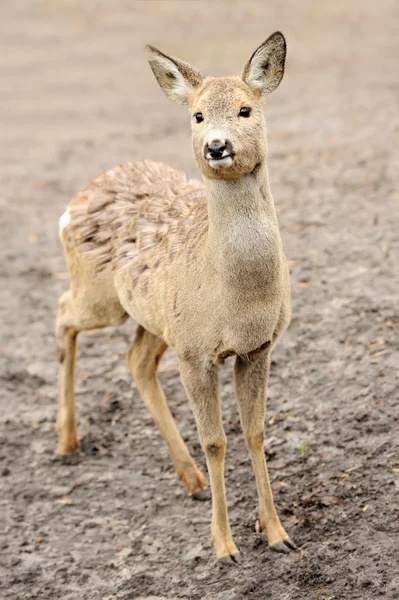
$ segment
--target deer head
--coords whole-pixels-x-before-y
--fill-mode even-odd
[[[241,76],[215,78],[205,77],[197,70],[187,63],[168,56],[151,46],[147,46],[147,56],[153,72],[162,90],[174,101],[188,106],[191,116],[192,142],[195,159],[203,175],[211,179],[237,179],[251,172],[265,160],[267,152],[266,127],[263,111],[263,97],[277,88],[283,77],[286,52],[286,44],[284,36],[279,32],[275,32],[262,45],[258,47],[244,67]]]

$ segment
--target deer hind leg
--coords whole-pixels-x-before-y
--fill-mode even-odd
[[[229,522],[225,495],[224,474],[224,464],[226,448],[226,438],[223,428],[221,417],[217,367],[213,366],[209,368],[202,368],[185,361],[180,361],[180,369],[182,380],[191,403],[193,407],[200,439],[206,457],[210,479],[212,496],[212,513],[211,538],[218,559],[225,564],[229,564],[240,561],[240,555],[232,537]]]
[[[265,413],[266,409],[266,390],[269,372],[270,360],[270,355],[268,351],[254,358],[252,362],[246,362],[237,356],[234,370],[236,394],[239,407],[242,428],[250,454],[257,487],[259,503],[259,520],[261,528],[268,540],[269,546],[274,550],[285,553],[296,547],[282,526],[275,508],[267,468],[263,446]]]
[[[129,317],[116,300],[110,301],[104,306],[89,302],[92,298],[92,290],[83,288],[78,296],[74,296],[70,290],[63,294],[59,300],[56,324],[56,352],[59,365],[59,402],[56,426],[59,440],[58,450],[59,454],[64,455],[78,451],[79,447],[75,409],[74,386],[74,378],[77,344],[77,337],[80,331],[101,328],[111,325],[121,324]]]
[[[157,373],[158,366],[167,346],[161,339],[139,326],[137,330],[136,337],[128,353],[128,365],[141,397],[167,445],[169,453],[178,477],[184,483],[187,493],[199,499],[206,499],[208,494],[203,491],[207,488],[205,479],[189,452],[179,432],[168,407],[165,396],[158,380]]]
[[[58,451],[60,455],[70,454],[79,450],[79,446],[75,411],[74,388],[74,375],[76,359],[77,337],[80,330],[75,321],[72,308],[72,301],[71,292],[67,291],[60,299],[58,305],[58,311],[56,323],[56,352],[59,365],[59,401],[56,425],[59,440]]]

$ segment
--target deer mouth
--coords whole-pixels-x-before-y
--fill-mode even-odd
[[[230,154],[226,153],[226,155],[219,158],[213,158],[210,156],[206,157],[211,168],[217,169],[223,167],[230,167],[233,163],[233,154]]]

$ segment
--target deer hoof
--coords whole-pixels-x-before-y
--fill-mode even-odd
[[[202,489],[198,490],[192,494],[192,498],[195,500],[202,501],[207,501],[211,499],[211,493],[209,489]]]
[[[226,555],[218,559],[218,563],[221,565],[231,566],[234,565],[239,564],[243,561],[242,560],[240,552],[238,552],[232,555]]]
[[[293,550],[297,550],[298,549],[296,544],[292,541],[290,537],[288,537],[285,541],[284,539],[284,544],[289,547],[289,548]]]
[[[276,543],[270,547],[273,551],[286,554],[290,552],[290,550],[295,550],[298,548],[297,547],[293,541],[289,538],[285,539],[287,540],[281,541],[280,541]]]

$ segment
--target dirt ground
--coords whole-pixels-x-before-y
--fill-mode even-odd
[[[398,431],[399,135],[399,10],[397,2],[309,1],[294,2],[108,1],[49,0],[45,2],[3,0],[0,62],[1,294],[1,440],[1,599],[124,600],[142,597],[204,599],[342,600],[399,598],[398,561],[398,500],[394,493],[398,472]],[[276,29],[281,29],[289,40],[286,75],[279,89],[266,100],[269,135],[269,167],[285,248],[292,272],[293,320],[273,356],[265,445],[276,502],[283,523],[301,550],[287,557],[272,553],[256,530],[256,491],[233,396],[231,361],[222,372],[223,416],[228,439],[226,483],[232,530],[244,558],[242,566],[221,567],[215,562],[209,538],[211,503],[190,500],[176,479],[166,450],[130,379],[124,360],[135,324],[80,336],[77,401],[83,452],[63,461],[55,455],[56,373],[53,332],[56,301],[68,285],[56,224],[71,196],[102,170],[130,160],[149,158],[166,161],[198,177],[191,151],[188,116],[183,108],[169,102],[158,88],[142,51],[148,41],[195,64],[207,74],[237,73],[254,48]],[[161,379],[182,434],[199,465],[206,468],[191,415],[172,352],[162,362]]]

